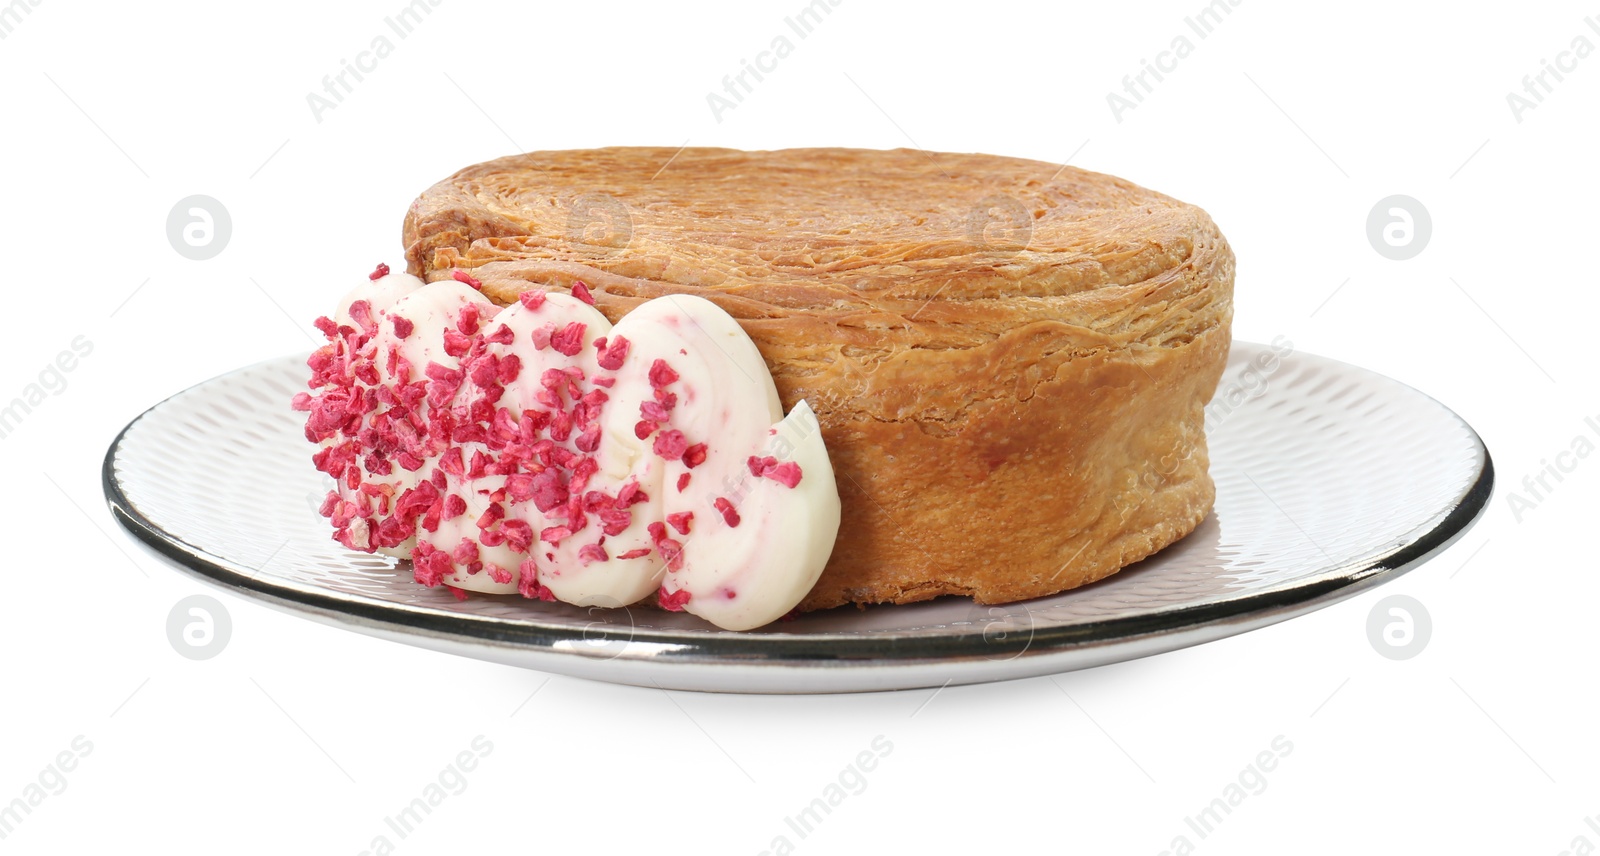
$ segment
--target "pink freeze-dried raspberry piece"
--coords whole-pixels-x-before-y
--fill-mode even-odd
[[[657,401],[645,401],[640,404],[640,415],[645,420],[656,423],[667,422],[670,418],[670,410]]]
[[[435,587],[441,584],[445,578],[454,573],[449,554],[438,550],[426,542],[419,542],[412,552],[413,571],[415,581],[427,587]]]
[[[505,535],[505,545],[515,552],[522,553],[528,552],[532,545],[534,538],[531,526],[525,521],[518,519],[511,519],[503,522],[500,526],[500,531]]]
[[[658,358],[653,363],[647,375],[652,388],[661,388],[679,380],[679,375],[663,360]]]
[[[724,497],[717,497],[714,502],[714,506],[722,515],[726,523],[730,527],[736,527],[740,524],[741,519],[736,509],[730,501]]]
[[[486,337],[485,341],[491,343],[505,345],[511,345],[514,341],[514,333],[508,325],[501,323],[494,333]]]
[[[760,477],[770,478],[783,484],[789,488],[795,488],[802,478],[802,471],[797,463],[790,461],[780,463],[772,456],[759,457],[751,455],[746,462],[751,474]]]
[[[518,592],[526,598],[549,602],[556,599],[554,595],[549,588],[538,582],[536,565],[531,557],[522,561],[519,567]]]
[[[550,346],[558,352],[566,356],[574,356],[582,349],[582,340],[587,325],[581,322],[571,322],[564,327],[550,335]]]
[[[678,460],[682,458],[688,446],[686,439],[682,433],[674,428],[659,432],[654,442],[653,449],[656,454],[667,460]]]
[[[596,346],[601,349],[597,356],[598,365],[603,369],[610,371],[615,371],[621,368],[624,362],[630,346],[629,340],[621,336],[615,336],[608,339],[596,340]]]
[[[688,446],[685,450],[682,456],[682,462],[686,467],[691,468],[696,467],[705,462],[707,455],[707,444],[703,443],[698,443]],[[687,473],[683,475],[687,478]]]
[[[791,489],[797,486],[801,480],[802,474],[800,466],[796,462],[786,461],[766,470],[763,475],[778,482]]]
[[[471,340],[468,335],[448,329],[443,332],[443,349],[448,356],[461,357],[466,355],[471,345]]]
[[[617,501],[619,505],[626,506],[649,501],[649,497],[640,487],[636,480],[631,479],[617,492]]]
[[[747,459],[747,467],[752,475],[759,477],[769,468],[776,465],[776,458],[770,456],[764,457],[752,456]]]
[[[691,599],[690,592],[686,589],[682,589],[669,593],[664,586],[658,592],[658,603],[660,607],[669,611],[682,612],[685,606]]]
[[[558,526],[556,527],[548,527],[542,530],[540,534],[540,540],[553,546],[559,545],[562,540],[573,535],[573,530],[566,526]]]

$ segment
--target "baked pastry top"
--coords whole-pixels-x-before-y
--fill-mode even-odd
[[[405,216],[403,238],[410,272],[432,282],[465,269],[495,303],[510,304],[523,290],[587,284],[601,313],[613,322],[645,300],[674,293],[704,296],[736,318],[767,361],[785,410],[804,398],[816,412],[835,468],[844,513],[833,557],[801,609],[962,594],[990,604],[1049,594],[1100,579],[1188,534],[1210,510],[1214,492],[1206,467],[1203,413],[1226,360],[1232,311],[1233,254],[1212,220],[1200,209],[1117,178],[1043,162],[986,155],[844,149],[799,149],[759,152],[696,148],[609,148],[528,153],[465,168],[421,194]]]

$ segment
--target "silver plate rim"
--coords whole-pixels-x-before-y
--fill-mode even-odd
[[[1301,351],[1294,356],[1386,381],[1434,403],[1467,431],[1481,463],[1474,479],[1454,501],[1389,551],[1270,588],[1200,605],[1173,607],[1062,626],[1027,627],[1028,634],[996,640],[980,632],[952,632],[935,636],[878,631],[859,636],[782,632],[687,634],[651,628],[612,629],[600,623],[584,628],[466,613],[441,612],[409,604],[371,602],[314,586],[257,576],[251,568],[193,546],[146,517],[128,500],[116,472],[117,456],[130,429],[170,401],[239,373],[300,356],[277,357],[217,375],[164,398],[128,422],[109,445],[102,464],[102,487],[112,516],[150,553],[208,585],[315,621],[406,644],[507,664],[606,681],[670,689],[773,693],[844,692],[908,689],[1031,677],[1134,659],[1232,636],[1326,607],[1400,576],[1450,546],[1483,517],[1495,482],[1493,460],[1479,433],[1450,408],[1410,386],[1374,371]],[[1263,348],[1253,343],[1235,339],[1232,347]]]

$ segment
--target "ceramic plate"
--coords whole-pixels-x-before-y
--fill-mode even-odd
[[[1041,675],[1156,654],[1259,628],[1339,601],[1401,574],[1452,543],[1479,517],[1494,480],[1488,451],[1472,428],[1441,403],[1384,376],[1280,346],[1236,342],[1206,425],[1217,496],[1214,512],[1185,540],[1098,583],[1051,597],[1003,606],[980,606],[962,598],[812,613],[753,632],[725,632],[690,615],[647,608],[599,609],[475,594],[465,601],[412,582],[409,564],[343,549],[316,509],[331,482],[312,468],[301,415],[287,405],[308,376],[303,356],[272,360],[212,379],[157,404],[129,424],[111,445],[103,465],[104,488],[114,516],[137,538],[175,566],[212,584],[318,621],[407,644],[555,673],[670,689],[757,692],[833,692],[933,687]]]

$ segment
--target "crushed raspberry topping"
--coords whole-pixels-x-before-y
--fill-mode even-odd
[[[698,443],[688,446],[685,450],[682,456],[682,463],[689,468],[693,468],[702,464],[706,460],[707,454],[707,444],[703,443]],[[684,474],[685,479],[688,474]]]
[[[546,313],[539,319],[496,320],[497,309],[480,298],[406,317],[378,310],[367,300],[352,300],[343,325],[323,316],[314,323],[327,342],[307,359],[310,392],[296,392],[289,405],[305,416],[305,436],[321,446],[311,457],[316,468],[337,482],[317,509],[333,526],[335,540],[353,550],[406,549],[413,578],[424,587],[444,586],[458,599],[491,581],[531,599],[555,600],[550,584],[588,565],[660,555],[668,573],[684,571],[686,540],[706,536],[695,523],[683,497],[651,498],[632,476],[618,485],[600,470],[607,457],[605,425],[626,425],[632,413],[608,414],[614,397],[638,395],[637,381],[647,380],[651,394],[639,403],[634,432],[660,459],[694,469],[727,452],[684,435],[680,401],[697,401],[667,360],[627,363],[631,353],[654,343],[640,334],[638,345],[615,333],[594,338],[592,357],[583,351],[589,325],[572,319],[571,303],[547,304],[544,290],[528,290],[517,296],[521,311]],[[802,480],[799,464],[754,454],[745,462],[750,474],[794,488]],[[690,600],[689,590],[660,587],[658,599],[662,607],[680,612]],[[728,497],[716,497],[712,506],[728,527],[741,526],[739,510]],[[574,281],[569,293],[584,304],[596,304],[586,283]],[[682,471],[661,485],[686,494],[691,474]],[[459,268],[451,277],[481,291],[482,282]],[[639,545],[636,526],[643,525],[650,547]],[[734,598],[733,588],[718,588],[717,599]],[[387,265],[380,264],[371,279],[391,275]],[[386,318],[393,337],[378,335]]]
[[[684,611],[684,606],[690,601],[690,593],[686,588],[670,593],[663,586],[658,594],[658,603],[660,607],[669,611],[679,612]]]
[[[715,509],[721,513],[726,523],[729,527],[737,527],[741,521],[740,517],[732,503],[726,497],[717,497],[714,502]]]
[[[770,478],[783,484],[790,489],[797,486],[801,479],[802,473],[798,464],[792,461],[778,462],[775,457],[769,456],[762,457],[750,456],[747,465],[751,474],[760,477]]]
[[[590,290],[584,282],[580,280],[575,280],[570,289],[571,295],[582,302],[592,306],[595,305],[595,300]]]
[[[659,389],[679,380],[679,376],[664,360],[656,359],[652,364],[648,376],[652,387]]]
[[[596,339],[595,345],[599,351],[597,362],[601,368],[610,371],[615,371],[620,369],[624,363],[630,344],[629,340],[621,336],[614,336],[609,339],[605,338]]]
[[[369,280],[375,281],[389,275],[391,271],[389,266],[385,263],[380,262],[369,276]]]
[[[668,460],[678,460],[684,456],[688,444],[682,433],[674,428],[659,432],[654,441],[653,449],[656,454]]]
[[[582,348],[582,339],[587,325],[580,322],[571,322],[560,330],[552,333],[550,337],[550,346],[558,352],[566,356],[575,356]]]

